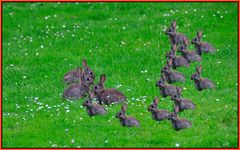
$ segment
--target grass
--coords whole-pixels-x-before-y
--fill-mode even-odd
[[[2,48],[3,60],[2,69],[3,73],[2,80],[3,85],[2,100],[2,147],[8,147],[177,147],[238,147],[238,97],[237,85],[238,80],[237,65],[238,48],[237,33],[237,3],[3,3],[3,39]],[[187,77],[186,83],[176,83],[175,85],[184,87],[183,97],[191,99],[197,106],[197,110],[181,112],[179,116],[190,120],[193,124],[192,128],[177,132],[173,130],[169,121],[157,122],[152,119],[150,114],[146,109],[152,101],[154,96],[160,96],[159,108],[172,111],[174,103],[168,98],[161,98],[159,91],[155,86],[155,82],[160,78],[160,69],[166,63],[165,54],[170,48],[169,39],[164,33],[164,29],[169,25],[171,19],[177,19],[178,31],[184,33],[191,39],[196,36],[196,29],[202,29],[204,34],[203,40],[212,43],[218,50],[215,54],[203,55],[202,63],[192,63],[188,69],[184,68],[177,69]],[[122,85],[118,89],[125,93],[130,103],[126,114],[136,117],[141,123],[140,128],[127,128],[121,127],[119,121],[113,116],[119,111],[121,106],[117,105],[109,107],[108,114],[104,116],[89,117],[86,113],[85,109],[81,107],[83,100],[72,102],[62,102],[61,95],[66,87],[62,82],[63,75],[68,71],[80,65],[83,58],[87,59],[89,65],[95,72],[97,76],[95,83],[99,81],[99,76],[104,73],[107,75],[106,87],[112,88]],[[194,84],[190,79],[191,74],[195,71],[195,67],[200,64],[204,67],[202,76],[213,80],[216,85],[216,89],[199,92],[195,89]],[[189,49],[195,48],[191,45]]]

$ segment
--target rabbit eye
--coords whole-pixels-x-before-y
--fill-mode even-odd
[[[91,75],[94,73],[90,72]]]
[[[151,108],[153,108],[153,105],[151,105]]]
[[[97,89],[97,86],[93,87],[96,89]]]
[[[88,81],[91,79],[87,78],[87,82]]]
[[[119,113],[119,115],[122,115],[122,113]]]
[[[196,37],[195,40],[196,41],[197,41]]]

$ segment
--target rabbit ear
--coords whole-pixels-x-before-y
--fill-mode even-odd
[[[104,83],[106,79],[106,75],[104,74],[100,76],[100,83],[104,84],[102,83]]]
[[[154,103],[158,104],[157,103],[159,102],[159,98],[157,97],[154,98]]]
[[[187,45],[188,45],[188,41],[189,42],[187,38],[185,36],[184,38],[184,44]]]
[[[82,62],[84,68],[88,67],[87,66],[87,62],[86,59],[83,59]]]
[[[81,73],[81,67],[78,66],[77,69],[77,73]]]
[[[168,62],[168,64],[171,68],[172,64],[172,58],[170,58]]]
[[[77,72],[82,78],[83,75],[82,68],[80,67],[77,68]]]
[[[199,67],[195,67],[197,68],[197,71],[200,75],[202,71],[202,66],[200,65]]]
[[[164,73],[162,73],[162,80],[166,81],[166,77]]]
[[[92,99],[94,98],[94,93],[93,92],[89,92],[89,98]]]
[[[198,68],[200,75],[202,71],[202,66],[201,64]]]
[[[182,92],[182,87],[178,87],[177,90],[180,95]]]
[[[172,20],[171,23],[172,28],[176,28],[176,21],[174,20]]]
[[[179,111],[179,106],[175,105],[174,106],[174,115],[178,115],[177,114]]]
[[[173,51],[176,51],[177,46],[176,48],[176,46],[178,45],[174,44],[172,46]]]
[[[201,38],[202,36],[202,31],[198,31],[197,34],[198,38]]]
[[[126,111],[127,107],[127,104],[125,102],[122,106],[122,110],[125,111]]]

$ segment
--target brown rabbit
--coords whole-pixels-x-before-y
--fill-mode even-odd
[[[181,98],[182,92],[182,87],[178,88],[177,89],[177,94],[175,95],[171,98],[175,103],[175,107],[178,107],[178,111],[176,112],[185,110],[190,109],[195,109],[196,106],[194,105],[192,101],[185,99]]]
[[[126,112],[127,104],[123,104],[120,112],[117,113],[115,117],[118,118],[119,118],[121,124],[124,128],[125,126],[128,127],[139,127],[139,123],[140,125],[139,121],[132,117],[126,116]]]
[[[205,89],[214,88],[215,86],[212,81],[206,78],[201,78],[202,66],[200,66],[198,67],[197,65],[196,69],[196,73],[192,74],[191,79],[192,80],[194,80],[195,86],[197,89],[197,90],[201,91]]]
[[[201,61],[201,56],[196,53],[195,51],[191,51],[187,50],[188,43],[188,39],[184,38],[184,42],[178,49],[178,51],[180,51],[182,56],[186,59],[189,63],[197,61]]]
[[[190,128],[192,126],[191,122],[185,119],[182,119],[178,118],[177,114],[178,113],[174,112],[170,115],[169,120],[171,120],[172,125],[175,130],[178,131],[179,131],[186,128]]]
[[[197,54],[201,55],[203,53],[208,53],[215,52],[216,50],[211,44],[206,42],[202,42],[201,37],[202,39],[202,31],[197,31],[197,35],[194,39],[193,38],[191,43],[195,45]]]
[[[158,105],[159,99],[158,97],[155,97],[153,102],[152,103],[148,108],[148,112],[149,110],[152,114],[152,116],[153,120],[160,121],[167,119],[170,117],[171,113],[166,110],[162,110],[158,109]]]
[[[89,91],[89,88],[92,83],[93,85],[93,79],[89,76],[85,75],[82,70],[82,68],[78,69],[80,70],[80,78],[81,82],[79,83],[75,83],[71,84],[68,88],[64,90],[63,97],[63,99],[74,100],[82,98],[86,96]]]
[[[92,91],[93,91],[96,98],[99,103],[101,104],[103,103],[109,105],[113,103],[118,103],[122,102],[126,100],[126,96],[121,92],[117,90],[112,88],[113,89],[105,89],[104,87],[104,83],[106,79],[106,74],[105,76],[104,74],[100,76],[100,80],[99,83],[94,86],[93,87]]]
[[[180,56],[176,56],[176,52],[177,48],[175,43],[173,46],[172,44],[172,48],[171,52],[167,53],[166,58],[167,56],[168,61],[170,59],[172,59],[172,66],[175,70],[177,67],[187,67],[187,68],[189,67],[189,63],[188,62],[184,57]]]
[[[83,104],[83,106],[85,106],[87,110],[88,115],[91,116],[98,115],[102,115],[106,114],[106,112],[105,108],[101,105],[97,104],[93,104],[92,101],[93,97],[94,99],[94,95],[91,91],[91,93],[89,93],[89,98],[86,100],[85,101]]]
[[[94,80],[95,79],[95,75],[91,68],[89,68],[89,65],[88,67],[86,59],[83,59],[82,62],[84,69],[84,74],[89,76]]]
[[[166,79],[167,82],[171,84],[172,83],[180,81],[181,82],[185,82],[185,77],[179,72],[175,72],[177,71],[173,72],[171,69],[172,63],[172,58],[170,58],[168,62],[167,60],[167,65],[165,66],[161,69],[161,73],[163,73],[165,75]]]
[[[169,36],[170,41],[172,45],[174,44],[178,45],[182,43],[183,43],[183,39],[186,38],[187,38],[184,34],[180,33],[177,33],[176,30],[176,22],[174,19],[172,22],[171,20],[171,25],[165,32],[165,34]]]
[[[168,96],[172,96],[176,95],[177,91],[177,87],[176,87],[172,85],[167,84],[165,83],[166,81],[165,75],[163,74],[162,73],[162,78],[156,82],[156,86],[159,87],[160,91],[160,93],[164,98]]]
[[[64,77],[63,82],[66,84],[70,84],[79,82],[80,76],[80,67],[77,67],[77,69],[72,70],[65,74]]]

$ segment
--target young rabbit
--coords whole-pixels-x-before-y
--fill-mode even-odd
[[[72,70],[65,74],[64,77],[63,82],[66,84],[76,83],[79,82],[80,76],[80,67],[77,67],[77,69]]]
[[[86,59],[83,59],[82,62],[84,69],[84,74],[89,76],[94,80],[95,79],[95,75],[91,68],[89,68],[89,65],[88,67]]]
[[[188,39],[184,38],[184,42],[178,49],[178,51],[180,51],[182,56],[186,59],[189,63],[197,61],[201,61],[201,59],[200,55],[198,55],[195,51],[191,51],[187,50],[188,43]]]
[[[175,44],[178,45],[182,43],[183,43],[183,39],[186,38],[187,38],[184,34],[180,33],[177,33],[176,30],[176,22],[174,19],[172,22],[171,20],[171,25],[165,32],[165,34],[169,36],[171,44]]]
[[[94,99],[94,95],[91,91],[91,93],[89,93],[89,98],[86,100],[85,101],[83,104],[84,107],[86,107],[88,115],[91,116],[98,115],[102,115],[106,114],[106,112],[105,108],[101,105],[97,104],[93,104],[92,101],[93,97]]]
[[[159,87],[160,91],[160,93],[164,98],[168,96],[172,96],[176,95],[177,91],[177,87],[176,87],[172,85],[167,84],[165,83],[166,79],[164,74],[162,74],[162,78],[156,82],[156,87]]]
[[[202,37],[202,31],[197,31],[197,35],[194,39],[193,38],[191,43],[195,45],[197,54],[201,55],[203,53],[208,53],[215,52],[216,49],[209,43],[204,42],[203,43],[201,39]]]
[[[106,74],[105,76],[104,74],[100,76],[100,80],[99,83],[94,86],[93,87],[92,91],[93,91],[96,98],[99,103],[101,104],[103,103],[109,105],[112,103],[118,103],[122,102],[126,100],[126,96],[121,92],[117,90],[112,88],[113,89],[105,89],[104,87],[104,83],[106,79]]]
[[[175,102],[175,107],[178,107],[177,112],[180,111],[186,110],[189,109],[195,109],[195,106],[192,101],[182,98],[181,99],[182,87],[179,88],[177,88],[177,94],[172,97],[171,99]]]
[[[120,122],[123,127],[127,126],[128,127],[139,127],[139,121],[132,117],[126,116],[126,112],[127,104],[123,104],[121,110],[121,111],[116,114],[116,118],[119,118]]]
[[[171,84],[172,83],[180,81],[181,82],[185,82],[185,77],[179,72],[175,72],[177,71],[173,72],[171,69],[172,63],[172,58],[170,58],[168,62],[167,60],[167,65],[165,66],[161,69],[161,73],[163,73],[165,75],[166,79],[167,82]]]
[[[192,74],[191,79],[192,80],[194,80],[195,86],[197,89],[197,90],[201,91],[205,89],[214,88],[215,86],[212,81],[206,78],[201,78],[202,66],[200,66],[198,67],[197,65],[196,69],[196,73]]]
[[[71,84],[68,88],[64,90],[63,97],[63,99],[74,100],[79,99],[85,97],[88,92],[89,92],[89,88],[92,83],[93,85],[93,80],[90,76],[86,75],[83,73],[82,68],[78,69],[80,70],[80,78],[81,82],[79,83],[75,83]]]
[[[177,48],[176,49],[176,44],[174,44],[173,46],[172,44],[172,48],[171,52],[167,53],[166,58],[167,56],[168,61],[170,59],[172,59],[172,66],[175,70],[177,67],[187,67],[187,68],[189,67],[189,63],[188,62],[184,57],[180,56],[176,56],[176,52]]]
[[[178,131],[179,131],[186,128],[190,128],[192,126],[191,122],[185,119],[182,119],[178,118],[177,113],[178,112],[174,112],[170,115],[169,120],[171,120],[172,125],[175,130]]]
[[[162,110],[158,109],[157,105],[158,107],[159,98],[157,97],[155,97],[153,102],[152,103],[148,108],[148,112],[149,110],[152,114],[152,116],[153,120],[160,121],[167,119],[170,117],[171,113],[166,110]]]

